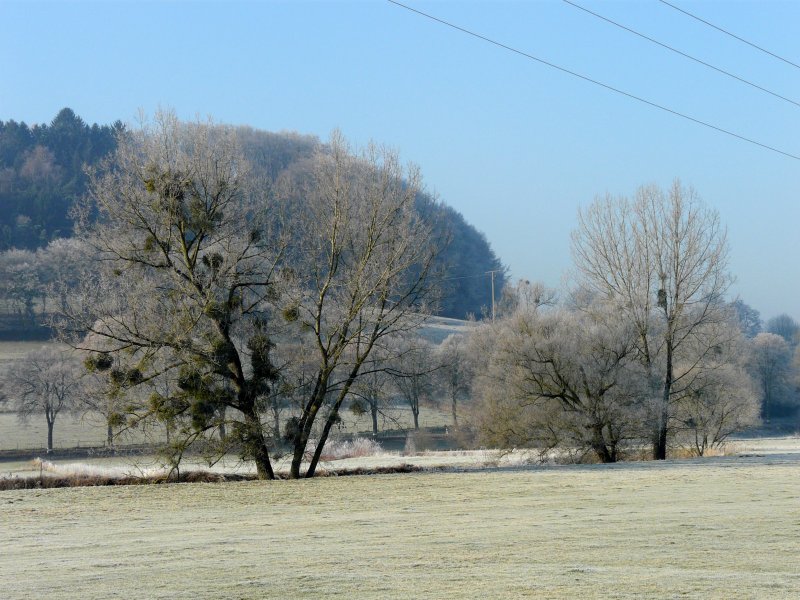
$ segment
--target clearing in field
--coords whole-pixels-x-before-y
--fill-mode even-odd
[[[690,461],[455,473],[435,473],[333,478],[297,481],[59,489],[0,492],[0,533],[5,543],[0,558],[0,580],[5,598],[73,597],[78,598],[138,597],[157,598],[625,598],[800,598],[800,463],[796,454],[761,452],[749,455]]]

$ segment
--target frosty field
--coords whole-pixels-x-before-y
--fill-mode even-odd
[[[55,489],[0,492],[0,536],[5,542],[0,558],[0,583],[5,598],[372,598],[791,598],[800,596],[800,461],[780,442],[751,454],[702,460],[593,466],[328,478],[298,481]]]

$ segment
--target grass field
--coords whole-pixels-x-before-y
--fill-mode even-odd
[[[21,358],[29,352],[40,349],[45,346],[53,345],[53,342],[33,341],[0,341],[0,370],[5,369],[7,364],[11,361]]]
[[[54,431],[54,447],[58,449],[102,446],[106,439],[106,429],[100,414],[60,414],[56,421]],[[33,416],[27,424],[21,424],[15,413],[0,413],[0,450],[41,449],[46,446],[47,428],[44,416]],[[385,411],[387,416],[379,419],[380,430],[412,429],[413,419],[409,408],[399,406]],[[355,416],[348,410],[343,412],[342,425],[335,430],[334,434],[353,434],[371,431],[371,418],[367,415]],[[420,427],[441,427],[449,425],[452,421],[448,414],[440,409],[423,407],[420,413]],[[137,430],[130,431],[116,440],[117,445],[136,444],[161,441],[160,433],[152,429],[147,433]]]
[[[61,449],[102,446],[106,439],[106,428],[100,415],[62,413],[57,418],[54,430],[54,448]],[[47,430],[44,414],[31,417],[29,423],[21,425],[15,413],[1,411],[6,408],[0,403],[0,450],[42,449],[46,446]],[[408,407],[404,405],[384,409],[379,418],[379,430],[411,429],[413,425],[413,418]],[[28,352],[46,346],[47,342],[0,342],[0,375],[14,359],[22,358]],[[370,414],[355,415],[349,409],[341,412],[342,422],[336,433],[352,434],[371,431],[372,424]],[[419,415],[420,427],[443,427],[451,424],[452,420],[449,413],[436,407],[423,406]],[[140,431],[132,431],[117,440],[118,444],[141,444],[153,440]],[[447,319],[438,319],[433,329],[446,333],[458,327],[458,322],[452,326]]]
[[[0,581],[3,598],[390,598],[800,598],[800,462],[791,441],[768,442],[743,456],[686,461],[514,470],[348,477],[298,481],[60,489],[0,492],[0,533],[5,545],[0,557]]]

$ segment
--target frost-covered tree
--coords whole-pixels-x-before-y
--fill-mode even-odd
[[[787,343],[793,347],[797,346],[800,341],[800,325],[790,316],[784,313],[768,320],[765,326],[765,331],[774,334],[781,336]]]
[[[569,451],[589,452],[600,462],[615,462],[628,442],[641,435],[641,408],[638,403],[643,380],[641,366],[635,359],[635,331],[632,324],[619,317],[619,311],[614,307],[596,304],[579,310],[558,309],[546,311],[522,310],[494,325],[481,326],[472,336],[481,340],[486,352],[486,364],[476,375],[475,393],[482,436],[487,443],[503,446],[537,447],[543,450],[556,447]]]
[[[286,212],[292,217],[285,227],[292,230],[292,241],[282,262],[290,280],[280,296],[284,317],[294,325],[293,337],[305,346],[312,376],[288,434],[292,448],[290,477],[313,476],[332,428],[340,422],[340,409],[378,348],[388,349],[388,339],[405,332],[415,330],[425,319],[435,301],[431,275],[440,247],[435,238],[433,224],[421,218],[414,205],[422,183],[417,168],[403,166],[396,152],[372,144],[357,152],[338,133],[334,133],[327,147],[316,152],[309,171],[290,173],[283,182],[283,195],[294,205]]]
[[[676,378],[673,393],[676,400],[675,416],[678,441],[689,447],[693,453],[702,456],[710,448],[720,447],[730,435],[755,424],[759,421],[759,395],[754,381],[747,371],[748,341],[744,337],[737,321],[733,318],[714,327],[707,328],[705,338],[693,340],[694,344],[705,346],[713,342],[713,350],[709,352],[696,352],[693,356],[700,356],[699,361],[676,363]]]
[[[472,377],[471,358],[468,354],[467,343],[463,334],[451,334],[438,346],[434,350],[434,360],[438,368],[434,375],[434,380],[440,394],[449,405],[454,428],[459,426],[458,415],[458,406],[469,397]]]
[[[40,276],[40,263],[35,252],[27,250],[11,249],[5,252],[0,253],[0,297],[4,300],[7,307],[12,311],[29,327],[34,324],[36,317],[36,301],[42,298],[44,290]]]
[[[83,282],[82,295],[72,294],[65,312],[73,329],[91,334],[81,346],[92,354],[95,366],[109,365],[108,373],[117,385],[133,387],[167,376],[178,383],[165,395],[155,390],[137,418],[151,416],[171,424],[177,456],[187,444],[208,437],[231,417],[232,442],[246,457],[254,460],[260,478],[274,478],[270,450],[261,421],[261,399],[268,394],[276,374],[270,358],[271,349],[269,300],[275,296],[275,270],[283,244],[267,225],[270,206],[257,187],[230,129],[205,122],[180,123],[173,114],[164,112],[120,140],[115,153],[90,177],[90,200],[83,217],[98,216],[95,222],[84,218],[82,233],[96,251],[96,275]]]
[[[578,229],[573,233],[573,254],[582,284],[601,297],[613,300],[636,330],[636,354],[647,374],[650,385],[651,421],[653,456],[657,459],[665,459],[677,398],[674,391],[677,363],[695,363],[714,350],[715,341],[704,345],[705,332],[728,318],[723,297],[731,280],[727,270],[728,250],[725,231],[717,212],[705,206],[694,191],[686,188],[676,181],[667,192],[653,186],[639,188],[634,199],[605,197],[599,199],[580,213]]]
[[[755,380],[761,399],[761,416],[768,419],[777,416],[790,400],[792,389],[792,349],[785,339],[780,335],[773,333],[760,333],[751,340],[750,348],[749,370]]]
[[[729,305],[742,332],[748,338],[753,338],[762,331],[762,323],[759,312],[741,300],[741,298],[735,298]]]
[[[2,381],[5,392],[10,400],[10,406],[17,414],[21,422],[25,423],[34,418],[44,417],[47,425],[47,452],[53,451],[54,428],[58,415],[76,410],[83,392],[81,363],[71,351],[56,349],[49,346],[28,353],[25,357],[14,362],[9,368]]]

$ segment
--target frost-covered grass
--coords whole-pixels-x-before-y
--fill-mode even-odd
[[[334,472],[391,468],[407,465],[428,470],[471,470],[493,468],[523,468],[542,464],[538,452],[518,449],[512,451],[491,449],[448,451],[424,451],[413,453],[385,451],[379,445],[368,438],[345,442],[332,440],[327,446],[317,471],[322,474]],[[41,459],[33,460],[0,461],[0,478],[37,476],[41,473],[112,476],[146,477],[170,471],[157,456],[144,454],[131,456],[116,456],[75,459],[44,458],[45,469],[41,469]],[[743,439],[732,441],[717,453],[718,457],[780,458],[785,455],[800,461],[800,437]],[[181,471],[201,470],[219,474],[255,475],[255,466],[234,456],[227,456],[212,465],[197,457],[189,456],[182,461]],[[273,461],[276,472],[288,475],[290,456]],[[709,461],[708,457],[704,459],[688,458],[672,461],[703,464]],[[648,468],[648,462],[639,463],[629,462],[628,467]],[[551,466],[562,461],[554,455],[548,462]]]
[[[106,440],[106,428],[100,414],[81,414],[61,413],[56,420],[54,430],[54,448],[59,449],[81,448],[103,446]],[[47,427],[44,414],[31,416],[29,422],[24,424],[20,423],[15,413],[0,413],[0,450],[42,449],[47,445]],[[117,444],[141,444],[162,439],[162,434],[151,429],[147,431],[137,429],[128,432],[118,438]]]
[[[795,458],[768,455],[687,461],[453,473],[433,473],[293,481],[13,491],[0,492],[0,530],[5,549],[0,555],[0,578],[3,598],[312,598],[781,598],[800,598],[800,462]]]
[[[427,451],[410,455],[399,452],[386,452],[369,439],[361,442],[332,444],[319,464],[318,472],[323,475],[334,472],[394,468],[405,465],[432,470],[447,468],[452,469],[471,469],[491,467],[508,467],[528,465],[533,461],[531,455],[524,452],[503,452],[495,450],[460,451]],[[0,479],[13,477],[20,478],[51,474],[63,476],[80,475],[148,477],[169,472],[168,468],[154,455],[137,455],[82,459],[41,459],[18,461],[0,461]],[[235,456],[227,456],[210,466],[198,457],[189,457],[182,462],[181,471],[201,470],[220,474],[255,475],[255,467],[250,463],[243,462]],[[290,458],[286,456],[274,463],[275,470],[284,475],[288,475]]]
[[[62,414],[57,417],[54,432],[54,447],[64,449],[83,447],[103,446],[106,439],[106,429],[101,416],[97,414]],[[30,422],[25,425],[20,424],[15,413],[0,412],[0,450],[37,449],[46,447],[47,429],[44,415],[31,417]],[[386,415],[380,417],[380,430],[409,429],[413,427],[413,418],[408,407],[398,406],[386,410]],[[371,432],[371,417],[367,415],[356,416],[350,410],[345,410],[342,415],[342,423],[336,433],[358,433]],[[425,427],[442,427],[451,424],[451,417],[440,409],[423,407],[420,416],[420,426]],[[133,429],[117,440],[118,444],[140,444],[155,440],[162,441],[162,433],[151,428],[147,431]]]
[[[44,346],[53,345],[53,342],[39,341],[0,341],[0,370],[5,362],[21,358],[29,352],[40,349]]]

